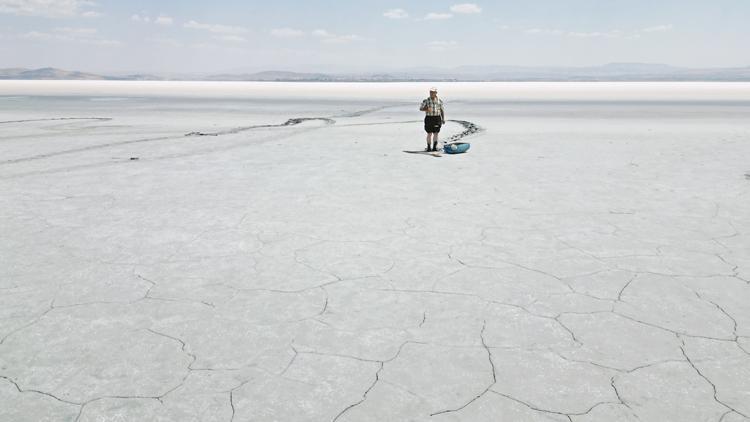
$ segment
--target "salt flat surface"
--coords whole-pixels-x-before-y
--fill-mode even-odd
[[[473,146],[466,155],[436,157],[402,152],[424,148],[418,103],[425,94],[422,84],[201,84],[0,82],[0,421],[742,421],[750,418],[750,93],[749,84],[440,84],[449,117],[442,138],[460,134],[473,124],[482,130],[465,138]]]
[[[0,96],[106,96],[112,101],[134,96],[147,97],[228,98],[262,98],[268,100],[291,99],[340,100],[402,100],[420,97],[437,83],[430,82],[416,83],[409,82],[399,83],[288,83],[268,82],[144,81],[140,82],[122,81],[8,81],[0,80]],[[474,101],[483,100],[599,100],[604,101],[645,100],[686,101],[690,100],[743,101],[750,99],[750,82],[515,82],[441,82],[441,96]]]

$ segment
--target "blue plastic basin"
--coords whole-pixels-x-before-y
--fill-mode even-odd
[[[464,153],[469,150],[471,144],[467,143],[451,143],[445,145],[443,149],[445,153],[452,154],[457,154]]]

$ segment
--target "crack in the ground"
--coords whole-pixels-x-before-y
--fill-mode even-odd
[[[741,416],[742,415],[732,410],[728,410],[730,411],[725,412],[720,418],[718,422],[722,422],[730,415],[734,414],[739,415]]]
[[[425,310],[423,313],[422,319],[419,324],[418,327],[419,328],[421,328],[424,324],[426,321],[427,316],[427,312]]]
[[[50,301],[49,307],[41,314],[30,322],[15,329],[11,331],[2,338],[0,340],[0,345],[4,344],[5,341],[13,335],[30,327],[36,324],[42,320],[46,315],[56,308],[54,304],[55,298]]]
[[[596,407],[608,404],[622,405],[618,402],[603,401],[605,402],[599,402],[590,407],[589,409],[584,412],[575,413],[575,412],[568,413],[545,409],[535,406],[530,403],[524,401],[507,394],[490,389],[489,392],[493,393],[497,395],[501,396],[516,402],[532,410],[543,413],[558,415],[568,417],[566,418],[571,419],[571,416],[583,416],[588,414],[596,408]]]
[[[378,363],[379,367],[375,374],[375,378],[371,385],[363,392],[362,398],[358,401],[347,406],[332,419],[332,422],[335,422],[352,409],[364,403],[371,390],[377,385],[380,380],[380,374],[383,370],[386,363],[390,363],[399,357],[404,347],[408,344],[415,344],[424,345],[425,343],[413,341],[406,341],[401,344],[394,355],[390,358],[385,360],[380,360],[366,359],[349,355],[332,354],[307,351],[300,351],[299,354],[311,354],[325,356],[331,356],[352,359],[359,361],[371,363]]]
[[[735,343],[736,345],[740,350],[741,351],[749,356],[750,356],[750,351],[746,349],[740,344],[739,339],[741,338],[750,339],[750,337],[740,336],[739,336],[737,341]]]
[[[676,330],[661,326],[660,325],[637,319],[637,318],[619,312],[615,310],[616,311],[599,311],[602,312],[610,312],[621,317],[637,323],[662,330],[670,333],[676,335],[694,338],[698,338],[718,341],[735,342],[737,341],[737,339],[731,338],[723,338],[691,334],[689,333]]]
[[[236,410],[234,404],[234,400],[233,396],[234,394],[234,390],[231,390],[229,393],[229,401],[231,409],[231,413],[230,422],[232,422],[234,419],[236,412]]]
[[[77,406],[82,406],[82,403],[74,402],[62,399],[50,393],[38,390],[32,389],[25,389],[21,387],[18,383],[11,378],[0,374],[0,379],[3,379],[7,381],[12,384],[19,393],[33,393],[38,394],[49,397],[59,402],[70,405]]]
[[[637,366],[629,369],[625,369],[598,363],[591,360],[575,359],[567,356],[551,347],[547,349],[547,350],[564,360],[569,362],[580,363],[594,366],[599,368],[624,374],[632,373],[638,370],[666,363],[683,362],[683,360],[668,359],[659,361]]]
[[[151,291],[157,286],[156,282],[145,277],[135,272],[135,268],[132,274],[136,277],[152,285],[148,288],[143,297],[137,299],[126,303],[125,304],[131,305],[145,300],[149,300],[166,302],[185,303],[200,304],[213,308],[217,307],[214,304],[206,301],[202,301],[183,299],[167,298],[157,297],[151,296]]]
[[[315,316],[318,317],[324,315],[327,311],[329,303],[329,297],[330,299],[328,292],[325,288],[326,287],[321,286],[320,288],[325,294],[325,301],[320,312]]]
[[[622,397],[619,392],[615,384],[615,381],[616,375],[610,378],[610,384],[617,397],[621,404],[628,408],[629,409],[631,409],[630,405],[626,403],[626,402]]]
[[[299,355],[299,351],[294,347],[294,339],[293,339],[290,345],[291,349],[293,350],[294,354],[284,369],[277,375],[282,376],[289,370],[289,369],[296,360]]]
[[[193,369],[192,366],[197,360],[197,356],[187,350],[187,345],[182,339],[163,333],[162,333],[150,328],[146,328],[145,330],[155,335],[163,337],[180,343],[182,352],[186,354],[190,358],[190,362],[187,366],[187,371],[181,380],[179,384],[157,397],[156,398],[160,403],[164,397],[183,386],[188,377],[191,375]]]
[[[482,345],[488,355],[488,359],[492,372],[492,383],[488,386],[480,393],[464,404],[456,408],[443,410],[430,414],[431,417],[442,414],[459,412],[467,407],[477,400],[484,396],[497,382],[497,373],[493,358],[491,349],[487,345],[484,336],[484,332],[486,328],[486,319],[480,332],[480,337]]]
[[[234,392],[249,383],[253,379],[248,379],[243,381],[236,386],[231,389],[227,392],[229,396],[229,403],[231,410],[230,422],[233,422],[236,416],[236,412],[237,410],[234,401]]]
[[[351,404],[344,409],[338,414],[333,418],[332,422],[336,422],[339,419],[350,410],[355,407],[359,406],[361,404],[366,400],[369,393],[373,389],[380,379],[380,373],[384,367],[384,362],[380,362],[380,366],[376,372],[374,381],[372,383],[364,392],[361,399],[357,402]]]
[[[694,292],[699,299],[709,303],[715,307],[724,315],[732,321],[733,327],[734,341],[737,341],[739,338],[737,330],[738,330],[738,323],[736,319],[730,314],[721,306],[715,302],[705,298],[697,292]]]
[[[573,341],[579,346],[583,346],[583,344],[576,336],[573,330],[571,329],[563,323],[560,319],[563,315],[565,313],[562,313],[557,315],[557,316],[553,318],[557,323],[562,328],[569,333]]]
[[[514,262],[498,258],[494,259],[498,262],[512,266],[528,271],[538,273],[554,279],[560,282],[572,293],[578,293],[569,283],[566,279],[551,273],[545,271]],[[479,265],[469,264],[454,256],[453,251],[454,246],[452,244],[448,256],[449,259],[458,263],[468,268],[489,269],[493,270],[504,269],[504,267],[497,267],[485,265]],[[483,241],[479,242],[484,245]]]
[[[694,369],[696,373],[710,385],[713,391],[713,397],[714,401],[728,409],[730,411],[738,414],[746,418],[750,418],[749,416],[737,410],[718,398],[718,393],[716,385],[704,374],[700,370],[690,358],[685,350],[685,345],[684,341],[681,337],[680,339],[683,344],[679,347],[685,359],[690,366]]]
[[[616,301],[621,302],[625,302],[622,300],[622,296],[624,292],[638,276],[636,272],[629,280],[620,290],[618,293]]]

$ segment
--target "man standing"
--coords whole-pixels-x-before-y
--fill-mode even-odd
[[[437,97],[437,88],[430,88],[430,97],[422,101],[420,110],[426,113],[424,121],[424,126],[427,133],[426,142],[427,140],[427,147],[425,151],[437,151],[438,137],[441,127],[445,122],[444,108],[442,100]]]

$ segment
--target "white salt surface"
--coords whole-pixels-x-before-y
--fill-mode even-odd
[[[0,81],[0,96],[109,96],[111,101],[133,96],[147,97],[238,98],[343,100],[399,100],[421,98],[436,83],[295,83],[261,82],[174,82],[148,81],[138,82],[120,81]],[[599,100],[604,101],[641,100],[712,100],[727,101],[734,100],[747,101],[750,97],[750,83],[722,82],[631,82],[627,83],[611,82],[453,82],[439,83],[442,97],[450,96],[454,99],[479,100]]]
[[[469,121],[484,130],[464,139],[473,145],[466,155],[436,157],[402,152],[424,148],[418,103],[426,93],[422,84],[248,84],[77,82],[0,82],[0,421],[498,421],[741,421],[750,417],[750,90],[749,84],[440,84],[449,119],[442,137],[459,134]],[[327,118],[285,125],[292,118]]]

